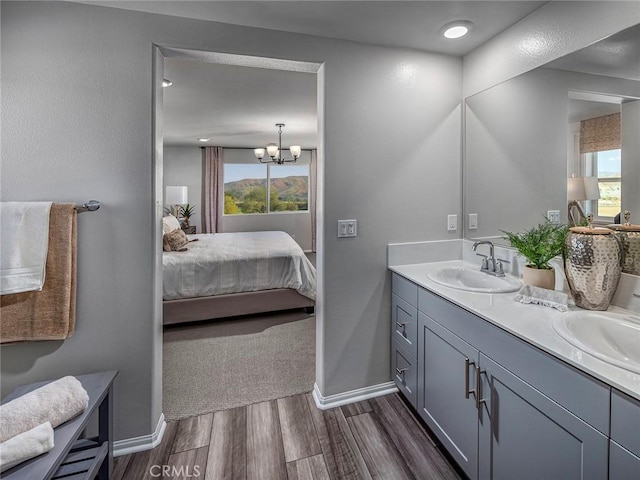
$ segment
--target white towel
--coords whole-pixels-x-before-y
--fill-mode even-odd
[[[29,430],[36,426],[49,421],[54,428],[83,412],[88,406],[89,397],[82,385],[75,377],[67,376],[43,386],[0,406],[0,442],[4,442],[10,438]]]
[[[536,304],[554,308],[562,312],[568,311],[568,295],[562,292],[551,290],[529,285],[524,285],[513,299],[519,302],[526,304]]]
[[[51,450],[54,446],[54,430],[49,422],[45,422],[0,444],[0,473],[21,463]]]
[[[49,216],[52,202],[0,202],[0,295],[30,291],[41,291],[44,284],[49,232]]]

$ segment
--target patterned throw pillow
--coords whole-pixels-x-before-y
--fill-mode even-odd
[[[189,241],[184,231],[180,229],[177,229],[163,235],[163,251],[185,251],[188,249],[184,247],[189,243]]]
[[[175,230],[180,228],[180,223],[176,217],[172,215],[168,215],[163,217],[162,222],[163,220],[163,234],[167,234]]]

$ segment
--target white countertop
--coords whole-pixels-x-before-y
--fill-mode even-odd
[[[391,271],[395,272],[418,285],[427,289],[525,341],[562,360],[588,374],[635,398],[640,400],[640,375],[622,368],[611,365],[573,346],[553,330],[553,321],[565,314],[553,308],[530,304],[523,304],[514,300],[516,293],[503,293],[497,294],[475,293],[446,287],[431,280],[428,276],[429,271],[446,266],[464,266],[471,269],[479,267],[459,260],[441,262],[425,263],[388,267]],[[613,305],[608,311],[632,315],[638,315]],[[569,311],[582,309],[570,305]]]

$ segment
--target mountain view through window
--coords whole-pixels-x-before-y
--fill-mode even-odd
[[[251,214],[256,214],[278,212],[308,211],[309,199],[309,165],[244,164],[225,164],[224,169],[224,215]]]

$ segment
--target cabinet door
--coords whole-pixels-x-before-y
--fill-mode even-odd
[[[606,479],[608,467],[608,441],[606,437],[534,388],[480,353],[481,378],[480,393],[483,403],[480,410],[479,478],[498,480],[534,480]]]
[[[418,412],[471,480],[477,479],[478,427],[478,416],[474,393],[469,393],[475,386],[474,366],[478,363],[478,351],[455,335],[422,313],[418,311]]]
[[[609,476],[609,480],[627,480],[640,478],[640,458],[636,456],[627,450],[620,446],[612,440],[610,442],[610,455]]]

